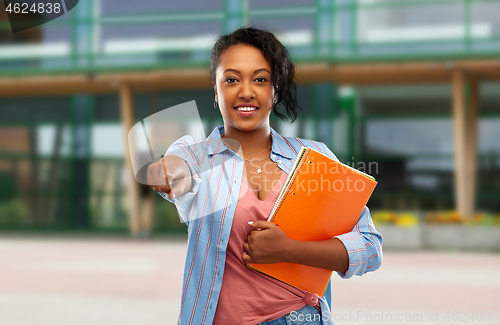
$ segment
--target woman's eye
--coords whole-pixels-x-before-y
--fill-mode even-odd
[[[226,78],[225,81],[227,83],[235,83],[239,81],[235,78]],[[260,82],[266,82],[267,80],[267,78],[261,77],[260,78],[256,78],[255,81]]]

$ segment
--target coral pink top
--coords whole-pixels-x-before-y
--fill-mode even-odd
[[[253,325],[266,321],[274,320],[307,305],[319,307],[319,300],[316,294],[310,293],[275,279],[249,268],[242,259],[243,248],[250,230],[249,221],[266,220],[272,209],[287,178],[287,174],[283,172],[280,178],[264,201],[260,200],[253,191],[244,174],[241,184],[241,188],[226,252],[226,259],[222,285],[213,324],[218,325],[236,324]]]

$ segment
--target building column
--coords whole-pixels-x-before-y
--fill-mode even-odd
[[[479,100],[479,81],[469,76],[462,71],[455,71],[452,76],[453,94],[453,110],[454,132],[455,158],[455,206],[457,211],[466,218],[471,218],[475,212],[477,160],[477,131]]]
[[[332,83],[317,83],[313,85],[313,97],[312,106],[313,110],[312,114],[314,126],[314,138],[316,141],[320,141],[326,144],[329,149],[333,150],[333,124],[338,101],[337,94],[337,87]]]
[[[94,99],[92,95],[74,95],[71,100],[71,123],[72,141],[71,152],[72,156],[71,163],[71,189],[69,193],[71,198],[71,216],[70,223],[73,228],[88,228],[92,226],[90,204],[91,172],[91,128],[93,116]]]
[[[224,24],[224,33],[230,33],[239,28],[244,26],[248,24],[248,0],[224,0],[224,11],[225,15]]]
[[[334,3],[330,0],[316,0],[315,3],[317,11],[315,16],[314,39],[314,47],[315,55],[320,57],[329,59],[333,53],[334,29]]]
[[[125,82],[120,84],[120,97],[121,115],[123,124],[125,149],[125,161],[127,180],[127,193],[129,205],[129,225],[131,234],[137,236],[141,230],[140,227],[140,218],[139,203],[140,199],[139,184],[135,179],[130,154],[128,142],[128,133],[134,124],[134,116],[133,93],[129,84]]]

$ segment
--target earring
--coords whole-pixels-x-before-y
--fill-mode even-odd
[[[276,94],[273,99],[273,103],[276,104],[277,102]]]
[[[217,109],[218,99],[216,95],[215,97],[214,104],[214,108]]]

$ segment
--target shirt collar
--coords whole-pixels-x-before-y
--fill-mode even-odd
[[[229,149],[224,143],[221,138],[221,136],[224,132],[224,126],[217,126],[205,141],[205,145],[208,147],[207,151],[208,155],[211,155],[221,153]],[[272,152],[277,155],[281,156],[288,159],[292,159],[292,153],[285,139],[278,133],[272,128],[270,128],[272,139]]]

